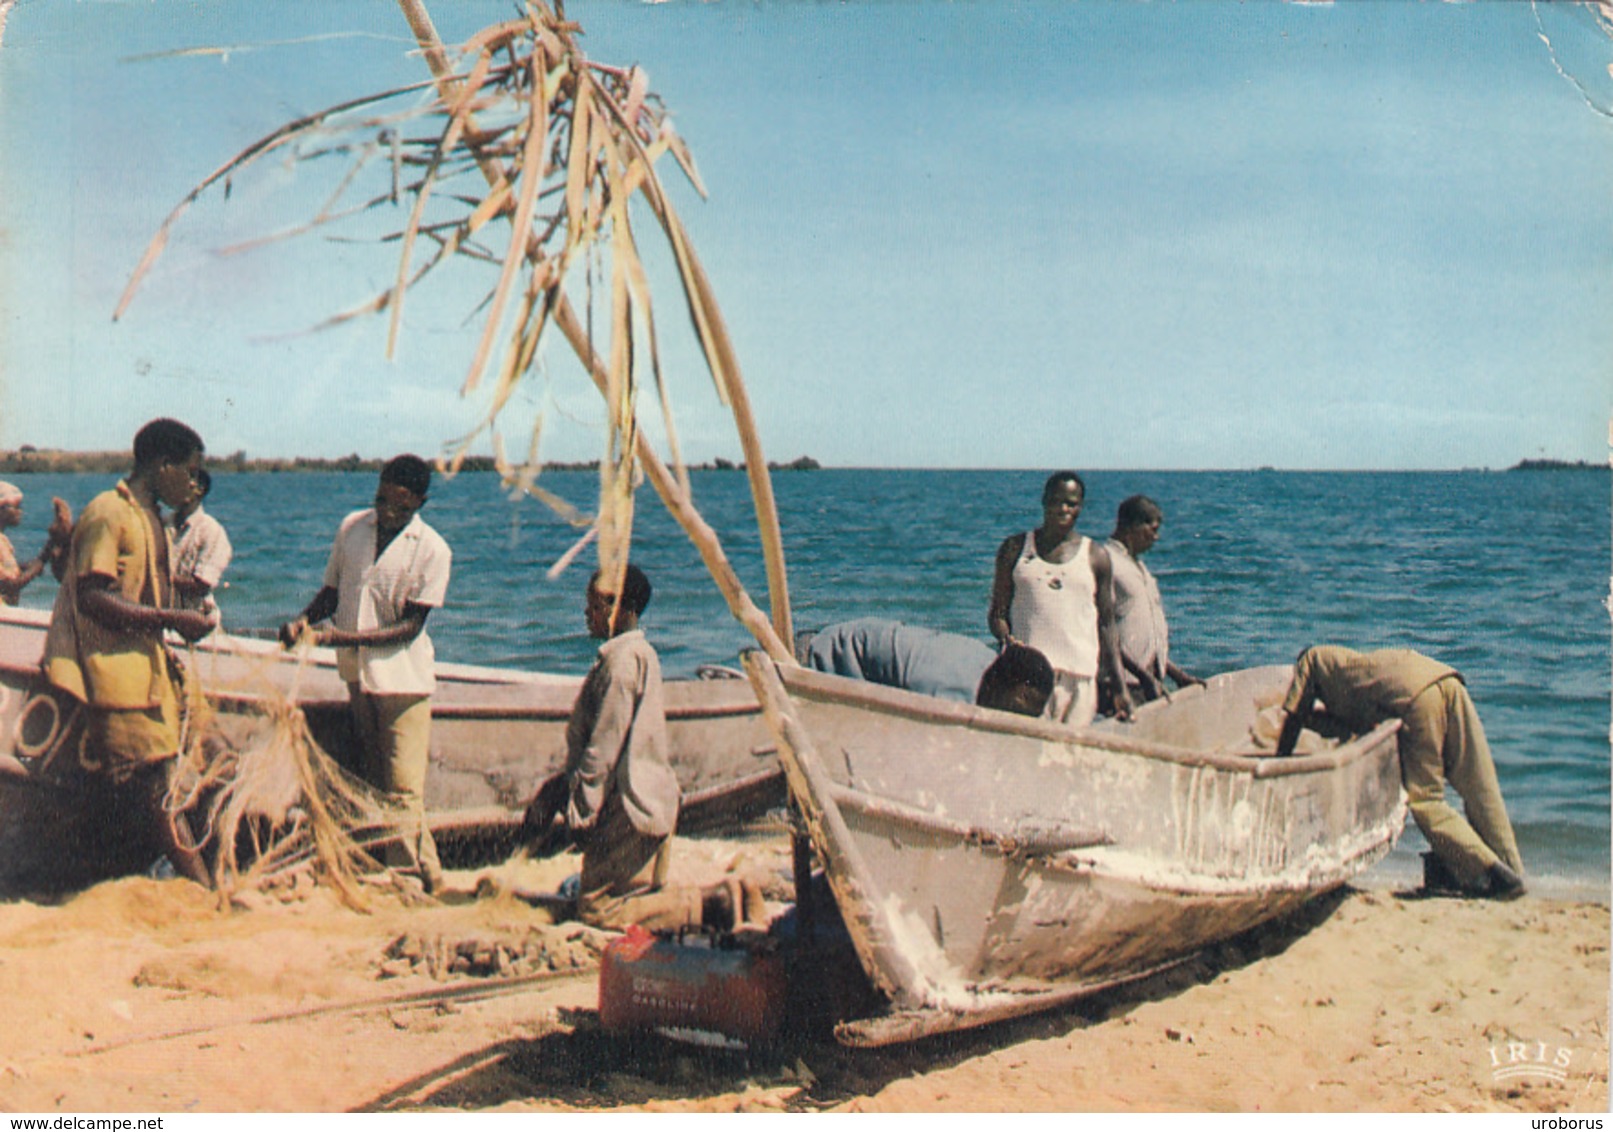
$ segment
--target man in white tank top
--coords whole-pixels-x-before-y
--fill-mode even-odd
[[[1125,688],[1115,629],[1112,564],[1108,551],[1074,530],[1085,497],[1084,483],[1076,472],[1054,472],[1043,488],[1043,525],[1034,531],[1008,536],[998,548],[987,626],[1001,645],[1022,644],[1043,652],[1055,670],[1055,687],[1043,717],[1078,726],[1090,725],[1097,711],[1099,679],[1113,689],[1116,716],[1129,719],[1132,704]]]

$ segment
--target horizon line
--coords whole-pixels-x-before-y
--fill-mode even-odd
[[[1262,474],[1450,474],[1507,472],[1517,470],[1613,470],[1613,454],[1604,461],[1550,457],[1523,458],[1508,466],[1476,465],[1433,467],[1314,467],[1273,465],[1172,467],[1166,466],[1086,466],[1071,468],[1081,474]],[[353,453],[336,456],[242,456],[237,453],[222,455],[207,454],[205,462],[209,469],[223,474],[240,473],[294,474],[298,472],[316,472],[374,470],[318,467],[323,464],[354,463],[379,466],[392,456],[361,456]],[[784,473],[832,471],[1008,473],[1048,475],[1048,466],[1011,466],[827,464],[810,457],[796,457],[815,461],[817,467],[789,467],[795,461],[769,460],[769,471]],[[130,461],[133,455],[127,450],[34,449],[30,451],[0,450],[0,466],[31,457]],[[718,457],[684,463],[691,471],[745,471],[745,463]],[[540,468],[557,471],[597,470],[598,458],[576,460],[558,459],[538,462]],[[105,469],[59,469],[43,468],[12,468],[3,475],[105,474]],[[495,474],[496,469],[479,466],[441,475]],[[470,457],[479,464],[493,457]]]

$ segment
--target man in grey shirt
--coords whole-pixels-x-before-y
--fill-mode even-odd
[[[666,884],[682,792],[670,764],[660,661],[638,622],[653,593],[647,576],[637,566],[627,564],[618,587],[597,572],[588,584],[585,617],[590,634],[603,642],[573,706],[567,730],[568,759],[564,771],[547,781],[527,810],[526,831],[529,842],[552,848],[552,822],[563,814],[565,835],[583,849],[577,913],[580,919],[597,927],[619,930],[635,923],[655,932],[702,926],[727,930],[755,923],[764,913],[761,889],[750,878],[729,878],[704,888]]]
[[[1156,544],[1164,517],[1158,504],[1145,495],[1132,495],[1120,504],[1115,528],[1107,543],[1113,571],[1115,610],[1121,658],[1131,699],[1138,704],[1162,697],[1166,690],[1164,681],[1169,678],[1182,688],[1204,682],[1183,670],[1170,659],[1168,626],[1157,582],[1141,558]]]
[[[995,649],[966,636],[917,627],[882,618],[862,618],[833,624],[797,642],[797,655],[802,664],[814,669],[951,700],[973,703],[982,673],[997,657]]]

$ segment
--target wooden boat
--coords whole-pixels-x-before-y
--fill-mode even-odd
[[[38,671],[49,615],[42,611],[0,607],[0,891],[80,883],[151,861],[143,846],[121,848],[117,839],[97,835],[106,820],[92,798],[93,784],[78,766],[78,733],[52,697],[43,693]],[[512,836],[537,785],[565,762],[565,726],[582,677],[439,663],[426,798],[432,826],[440,838],[472,840]],[[668,680],[665,693],[672,760],[686,794],[681,831],[717,828],[784,802],[785,792],[774,745],[747,680],[736,678]],[[321,746],[351,767],[346,688],[336,673],[334,652],[315,648],[305,665],[270,641],[209,637],[188,654],[188,664],[216,704],[225,737],[240,737],[254,726],[255,708],[271,697],[293,695]]]
[[[1132,723],[1108,722],[1082,730],[788,667],[751,652],[744,661],[778,743],[787,780],[862,966],[889,1009],[879,1016],[840,1023],[836,1034],[849,1045],[882,1045],[1046,1009],[1161,969],[1337,887],[1389,852],[1405,821],[1393,722],[1315,753],[1280,760],[1258,755],[1249,730],[1260,701],[1275,702],[1292,672],[1284,666],[1240,671],[1142,708]]]

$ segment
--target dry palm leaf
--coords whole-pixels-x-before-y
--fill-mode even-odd
[[[496,421],[518,383],[533,370],[545,329],[555,324],[605,397],[607,426],[596,524],[601,565],[614,574],[626,561],[631,545],[634,488],[645,474],[695,543],[734,614],[772,655],[789,663],[791,633],[782,546],[772,494],[736,358],[709,282],[655,169],[668,152],[703,194],[693,163],[642,70],[594,64],[578,48],[577,26],[539,0],[524,0],[521,17],[484,28],[453,53],[440,43],[420,0],[398,0],[434,74],[430,82],[353,100],[288,124],[244,150],[196,187],[164,221],[132,276],[114,317],[122,316],[182,213],[210,186],[229,180],[272,151],[307,160],[326,153],[352,154],[354,166],[312,221],[279,236],[326,229],[408,198],[408,218],[389,238],[400,246],[391,286],[320,324],[331,326],[365,314],[389,310],[388,354],[401,333],[403,300],[410,288],[451,262],[497,261],[499,272],[477,307],[480,329],[461,384],[464,394],[489,384],[487,413],[457,452]],[[634,198],[647,202],[668,244],[716,395],[734,411],[755,499],[773,613],[771,624],[759,615],[711,531],[695,513],[679,448],[648,283],[628,207]],[[575,316],[568,293],[578,266],[605,255],[608,310],[603,347]],[[639,426],[639,366],[650,371],[674,466],[669,474]],[[383,183],[355,206],[344,201],[366,172]],[[415,249],[422,236],[436,244],[435,254],[417,263]],[[481,246],[496,228],[507,233],[501,251]]]

